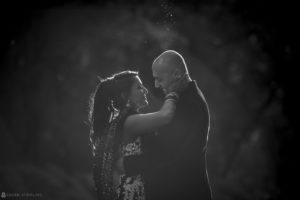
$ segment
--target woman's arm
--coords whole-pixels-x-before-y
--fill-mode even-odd
[[[166,99],[162,107],[159,111],[151,113],[143,114],[135,114],[128,117],[127,118],[124,123],[124,134],[127,135],[132,136],[136,136],[144,134],[148,132],[154,131],[158,128],[167,124],[171,121],[175,113],[176,107],[176,99],[175,101],[174,96]]]

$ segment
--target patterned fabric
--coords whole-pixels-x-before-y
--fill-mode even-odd
[[[141,154],[141,145],[140,138],[137,138],[134,142],[124,145],[121,144],[122,131],[120,129],[125,119],[130,113],[128,110],[124,110],[120,113],[116,113],[105,130],[101,137],[98,139],[93,147],[93,171],[94,179],[98,197],[99,200],[145,200],[144,186],[144,182],[142,176],[138,175],[131,177],[122,174],[119,178],[120,185],[116,188],[113,181],[114,179],[114,164],[119,157],[119,156],[136,155]]]
[[[120,144],[118,139],[120,136],[120,132],[116,129],[118,129],[118,125],[124,116],[126,112],[118,114],[117,112],[111,120],[109,125],[104,131],[100,138],[98,139],[93,147],[93,171],[95,184],[97,192],[98,198],[102,200],[115,200],[118,198],[114,187],[113,180],[114,164],[116,159],[116,155],[118,155],[118,148]]]
[[[145,200],[144,181],[141,175],[132,176],[122,175],[120,177],[120,184],[117,190],[118,199],[121,200]],[[126,144],[121,147],[121,151],[123,156],[136,155],[138,155],[142,153],[141,148],[141,143],[140,138],[137,138],[134,142]]]

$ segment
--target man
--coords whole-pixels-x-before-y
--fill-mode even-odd
[[[206,146],[208,137],[209,125],[209,111],[204,97],[197,85],[196,82],[191,80],[183,57],[177,51],[169,50],[164,52],[155,59],[152,65],[153,76],[155,80],[155,87],[161,88],[166,95],[174,88],[179,88],[179,99],[176,105],[176,112],[174,118],[168,125],[157,130],[157,134],[144,136],[142,140],[143,155],[130,156],[124,157],[124,169],[127,174],[143,174],[146,183],[145,188],[147,195],[147,200],[188,200],[192,199],[211,200],[211,193],[206,168]]]

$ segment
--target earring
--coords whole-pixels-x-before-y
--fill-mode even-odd
[[[129,98],[126,104],[126,107],[129,108],[130,106],[130,101]]]

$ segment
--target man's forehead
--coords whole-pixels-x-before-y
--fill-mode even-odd
[[[157,74],[156,75],[160,74],[164,72],[166,67],[165,67],[161,65],[154,64],[152,67],[152,70],[153,74]]]

